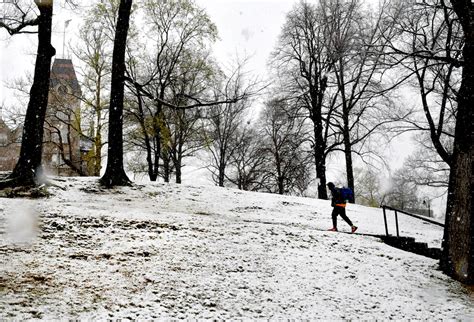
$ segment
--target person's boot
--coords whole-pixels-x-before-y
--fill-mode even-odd
[[[354,233],[358,228],[358,227],[353,225],[351,228],[351,232]]]
[[[332,231],[337,232],[338,231],[336,227],[332,227],[334,228],[328,229],[328,231]]]

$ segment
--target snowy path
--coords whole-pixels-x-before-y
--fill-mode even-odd
[[[315,200],[245,192],[213,187],[204,188],[161,184],[138,186],[108,192],[100,190],[90,179],[70,180],[66,191],[56,190],[53,198],[39,201],[0,199],[0,217],[2,228],[0,243],[0,318],[86,319],[111,318],[306,318],[329,319],[474,319],[474,300],[462,287],[439,272],[436,261],[389,247],[373,237],[333,233],[321,231],[330,225],[329,203]],[[348,215],[361,226],[361,232],[380,233],[378,210],[354,206]],[[39,214],[39,233],[32,241],[14,239],[10,232],[19,218],[29,218]],[[436,242],[440,233],[418,223],[417,234]]]

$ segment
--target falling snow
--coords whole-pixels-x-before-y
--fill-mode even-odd
[[[216,187],[203,187],[156,183],[106,190],[97,186],[96,179],[70,179],[56,183],[67,189],[49,188],[54,196],[43,200],[0,199],[1,257],[0,319],[95,319],[120,318],[141,319],[164,318],[215,318],[224,319],[249,318],[373,319],[474,320],[474,299],[461,285],[441,273],[435,260],[393,248],[366,234],[380,234],[384,232],[383,217],[380,209],[348,205],[348,215],[359,227],[360,234],[335,233],[326,231],[331,225],[329,202],[310,199],[248,192]],[[439,247],[442,237],[441,227],[424,224],[410,218],[400,217],[400,232]],[[341,221],[338,228],[346,232],[350,229]]]

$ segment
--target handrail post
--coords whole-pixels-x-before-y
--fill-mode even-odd
[[[398,217],[397,210],[395,210],[395,214],[396,228],[397,235],[398,239],[400,237],[399,232]]]
[[[383,207],[384,222],[385,224],[386,236],[389,236],[388,229],[387,220],[386,213],[386,209],[384,205]]]
[[[416,218],[423,221],[443,227],[445,225],[434,220],[429,219],[422,216],[417,215],[409,213],[405,211],[388,206],[384,205],[380,206],[383,207],[389,210],[395,211],[396,210],[400,213]]]

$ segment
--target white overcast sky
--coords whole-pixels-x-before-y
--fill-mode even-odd
[[[216,57],[224,60],[228,57],[236,56],[235,54],[251,56],[250,65],[258,72],[264,72],[268,58],[275,45],[285,19],[286,14],[297,1],[293,0],[262,0],[258,1],[242,0],[199,0],[198,3],[205,8],[218,28],[220,38],[215,45],[214,50]]]

